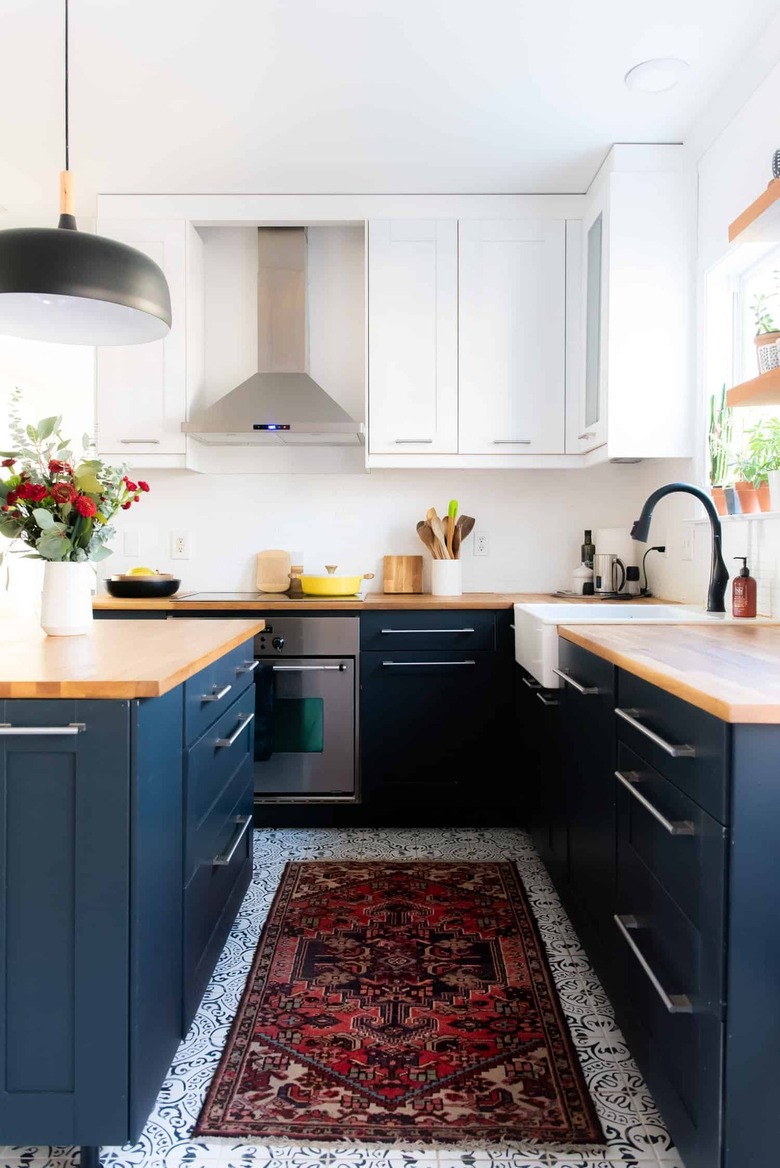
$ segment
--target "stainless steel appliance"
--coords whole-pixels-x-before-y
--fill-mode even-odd
[[[621,559],[616,555],[609,553],[595,553],[593,565],[594,581],[594,590],[596,594],[613,594],[622,592],[626,579],[625,567]],[[619,573],[619,581],[616,579]]]
[[[358,693],[359,620],[358,616],[268,616],[265,630],[254,638],[254,652],[259,664],[255,671],[256,721],[255,802],[357,801],[358,795],[357,709]]]

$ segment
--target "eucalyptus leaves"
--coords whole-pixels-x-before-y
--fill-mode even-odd
[[[60,417],[45,418],[36,425],[23,426],[18,412],[19,394],[16,390],[10,415],[11,435],[17,449],[0,454],[0,466],[6,474],[0,481],[0,534],[26,545],[26,556],[54,562],[100,561],[112,553],[108,543],[115,533],[110,521],[120,508],[127,510],[149,488],[145,482],[132,483],[122,467],[111,466],[91,456],[91,441],[86,433],[82,438],[80,455],[74,455],[70,440],[62,438]]]

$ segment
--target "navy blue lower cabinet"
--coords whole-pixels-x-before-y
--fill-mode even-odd
[[[512,741],[514,773],[519,779],[516,795],[521,822],[531,836],[539,854],[557,886],[568,879],[568,817],[566,813],[564,778],[561,751],[561,705],[559,691],[546,689],[517,664],[514,679],[514,721]]]

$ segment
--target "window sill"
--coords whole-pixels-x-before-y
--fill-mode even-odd
[[[775,511],[748,513],[742,513],[723,515],[719,516],[722,525],[734,522],[780,520],[780,510]],[[683,519],[682,522],[691,523],[698,525],[709,525],[709,519],[705,516],[700,516],[696,516]]]

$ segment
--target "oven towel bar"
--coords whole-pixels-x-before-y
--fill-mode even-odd
[[[254,755],[255,761],[268,761],[273,753],[274,731],[275,675],[272,663],[265,663],[261,661],[255,673],[255,724]]]

